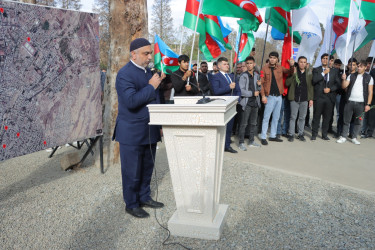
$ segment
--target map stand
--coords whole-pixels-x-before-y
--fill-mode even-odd
[[[83,163],[89,154],[94,155],[93,149],[97,142],[99,141],[100,166],[101,172],[103,174],[104,174],[103,153],[103,136],[101,135],[94,138],[92,138],[86,139],[81,142],[79,141],[77,142],[77,146],[75,146],[71,143],[68,144],[78,150],[81,150],[84,143],[85,144],[89,147],[88,148],[85,153],[80,162],[79,162],[68,167],[66,170],[71,169],[75,167],[80,167]],[[52,158],[54,154],[60,146],[56,146],[48,157],[48,158]]]

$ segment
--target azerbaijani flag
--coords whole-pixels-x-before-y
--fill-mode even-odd
[[[279,7],[285,10],[285,11],[289,11],[293,9],[298,9],[304,7],[309,4],[311,0],[254,0],[254,1],[260,9],[261,8]]]
[[[229,43],[228,38],[231,32],[231,28],[223,23],[220,17],[209,15],[205,15],[206,31],[205,36],[200,34],[200,38],[199,45],[200,49],[207,61],[210,61],[220,56],[224,52],[228,49],[232,49]],[[220,30],[216,30],[219,25]]]
[[[187,0],[185,13],[183,22],[183,26],[184,26],[194,31],[195,29],[198,14],[200,5],[200,0]],[[199,17],[198,22],[197,31],[200,35],[205,34],[205,22],[203,14],[200,14]]]
[[[288,69],[290,69],[290,65],[288,61],[292,56],[291,45],[292,47],[292,40],[290,35],[290,31],[288,30],[289,31],[285,34],[284,41],[282,49],[281,64],[282,66]],[[284,91],[283,96],[286,96],[288,92],[288,88],[285,83],[287,78],[285,74],[283,76]]]
[[[238,57],[238,62],[243,62],[250,54],[255,42],[254,36],[252,31],[248,32],[246,32],[241,34],[241,39],[240,36],[239,36],[241,32],[238,32],[237,38],[236,39],[236,43],[235,54],[234,63],[236,63]],[[239,53],[237,56],[237,51],[239,51]],[[239,45],[239,49],[238,47]]]
[[[375,17],[374,12],[375,14],[375,0],[362,0],[361,3],[361,7],[360,12],[361,10],[360,18],[365,19],[363,20],[375,21]],[[334,15],[338,16],[347,17],[349,16],[350,4],[350,0],[336,0],[335,2],[335,6]]]
[[[252,27],[249,29],[256,31],[261,23],[263,22],[262,18],[256,4],[252,1],[246,0],[205,0],[203,4],[202,11],[205,14],[207,14],[219,16],[234,17],[246,19],[247,27]]]
[[[162,41],[158,35],[155,35],[154,56],[154,60],[155,68],[156,68],[165,73],[167,73],[165,69],[169,69],[173,72],[175,71],[179,68],[178,59],[179,55],[174,52]]]
[[[277,30],[278,31],[284,35],[291,30],[292,25],[291,20],[290,12],[283,9],[279,7],[275,7],[271,8],[267,8],[266,11],[266,20],[270,19],[269,24],[273,27],[271,32],[272,37],[276,40],[284,40],[284,36],[277,38],[279,37],[274,37],[275,34],[278,34]],[[300,44],[302,38],[301,37],[299,33],[300,32],[294,31],[293,34],[293,39],[295,43]],[[275,29],[276,29],[276,31],[272,31]]]
[[[200,45],[203,46],[204,39],[209,39],[220,42],[225,47],[228,49],[232,49],[228,41],[228,36],[231,31],[229,28],[229,32],[225,29],[220,17],[212,15],[206,15],[200,14],[198,20],[197,32],[200,34]],[[199,10],[200,0],[187,0],[187,1],[183,25],[188,28],[194,31],[195,29],[198,14]],[[212,41],[208,41],[207,44],[209,47],[215,43]],[[207,48],[205,51],[208,52]]]

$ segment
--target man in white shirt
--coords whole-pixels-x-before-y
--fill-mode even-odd
[[[357,145],[361,144],[357,139],[358,134],[361,126],[361,121],[363,118],[363,112],[369,112],[373,95],[373,88],[374,82],[371,76],[365,73],[367,64],[365,60],[361,60],[358,66],[358,72],[350,75],[346,78],[345,74],[342,75],[342,88],[347,90],[346,98],[346,102],[344,110],[344,125],[342,134],[337,143],[344,143],[348,134],[349,130],[349,125],[353,116],[355,118],[353,134],[352,135],[352,142]]]

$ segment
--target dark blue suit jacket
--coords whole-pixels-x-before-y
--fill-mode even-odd
[[[160,126],[149,126],[149,113],[147,105],[160,103],[159,90],[155,90],[153,86],[148,83],[152,76],[151,70],[147,68],[146,71],[136,67],[131,61],[119,70],[116,80],[116,88],[118,96],[118,118],[117,116],[115,131],[112,139],[115,139],[122,144],[131,145],[146,145],[150,143],[152,144],[160,141]]]
[[[226,78],[220,71],[219,73],[212,75],[210,81],[215,95],[220,96],[231,96],[232,92],[232,90],[229,86],[228,80]],[[238,83],[236,83],[235,88],[233,91],[233,96],[239,96],[241,95],[241,91]],[[232,74],[228,74],[231,80],[233,81],[234,77],[234,75]]]

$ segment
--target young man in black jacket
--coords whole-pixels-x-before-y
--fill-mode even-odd
[[[179,56],[178,61],[180,68],[171,75],[172,84],[175,91],[174,96],[195,96],[199,91],[197,87],[196,80],[192,71],[193,70],[188,70],[189,66],[189,57],[186,55],[183,55]],[[189,85],[188,82],[188,78],[189,80]]]

